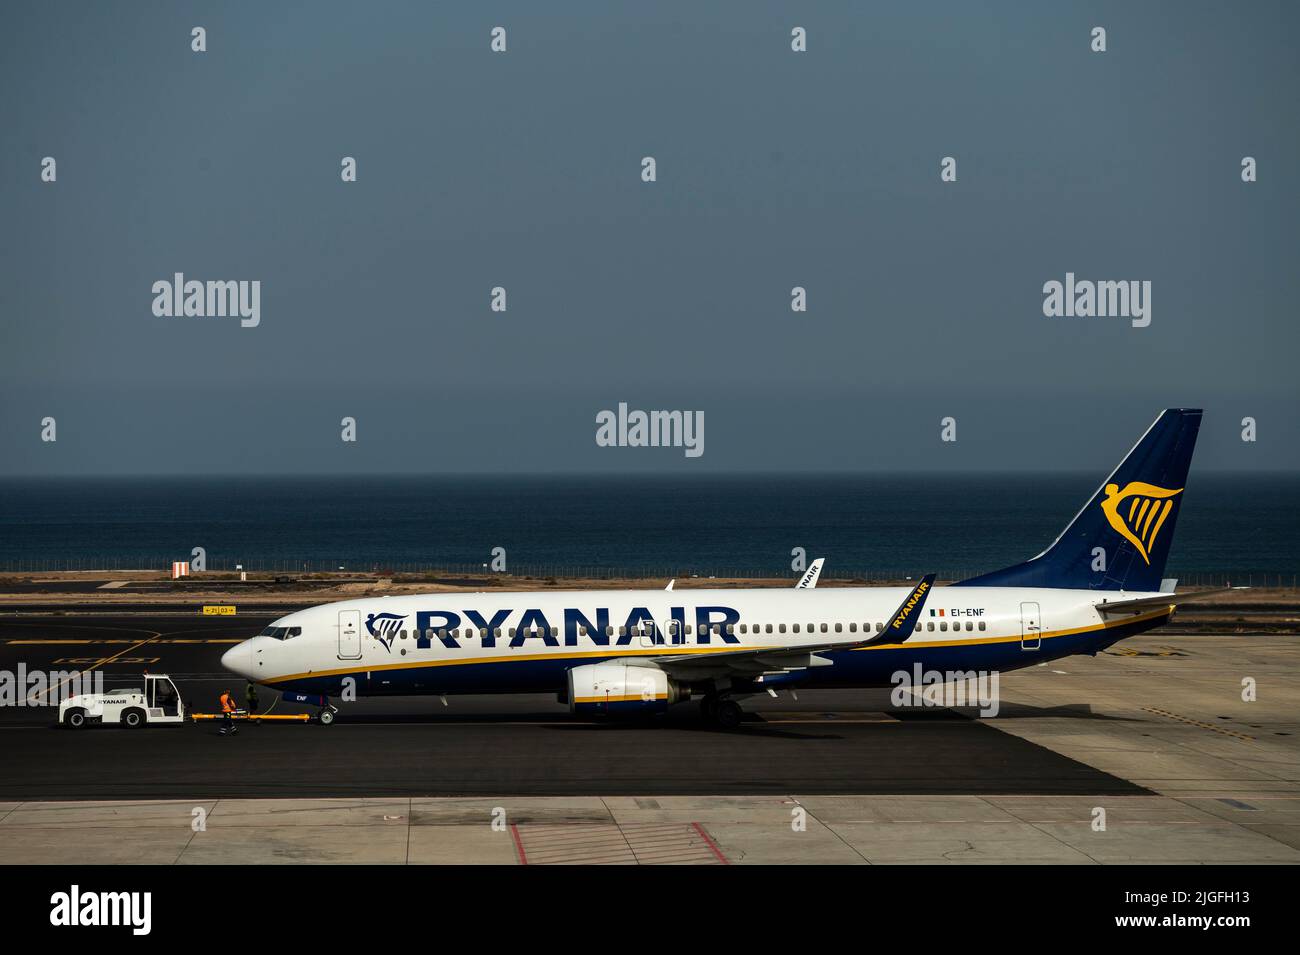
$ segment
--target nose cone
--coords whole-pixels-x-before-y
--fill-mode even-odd
[[[243,641],[225,652],[221,659],[221,665],[228,670],[244,678],[253,678],[253,656],[249,641]]]

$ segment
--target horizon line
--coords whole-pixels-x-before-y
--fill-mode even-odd
[[[1038,475],[1084,475],[1101,473],[1089,468],[1047,468],[1034,470],[972,467],[959,469],[907,469],[885,470],[830,469],[818,470],[732,470],[702,471],[680,470],[626,471],[569,470],[504,472],[496,471],[406,471],[384,472],[352,471],[324,473],[318,472],[242,472],[238,471],[172,472],[91,472],[81,473],[39,472],[15,474],[0,474],[0,481],[64,479],[254,479],[279,478],[315,480],[341,478],[478,478],[501,479],[528,478],[672,478],[685,477],[691,479],[727,477],[873,477],[898,476],[917,477],[983,475],[1017,476]],[[1262,475],[1283,476],[1300,475],[1300,468],[1208,468],[1199,470],[1199,474],[1230,475]]]

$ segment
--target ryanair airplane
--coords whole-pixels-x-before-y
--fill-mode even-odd
[[[919,666],[936,671],[1008,671],[1074,654],[1090,654],[1168,621],[1181,598],[1163,577],[1202,412],[1175,408],[1162,413],[1056,540],[1035,558],[942,588],[928,575],[914,587],[816,589],[815,573],[791,589],[658,590],[439,594],[361,599],[332,603],[289,614],[224,654],[222,665],[244,678],[285,692],[288,699],[320,705],[322,722],[334,721],[330,697],[556,691],[573,712],[586,714],[655,713],[697,697],[705,718],[731,728],[743,718],[737,699],[785,688],[890,686],[894,674]]]

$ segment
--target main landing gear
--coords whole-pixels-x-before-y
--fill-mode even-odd
[[[327,703],[326,706],[319,711],[316,718],[319,724],[324,726],[328,726],[333,724],[338,711],[337,707]]]
[[[728,698],[720,698],[711,694],[705,696],[701,702],[700,709],[701,715],[704,721],[724,729],[735,729],[740,725],[744,717],[744,712],[738,703]]]

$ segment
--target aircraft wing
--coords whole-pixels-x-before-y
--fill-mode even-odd
[[[1126,600],[1101,602],[1095,605],[1097,610],[1103,614],[1139,612],[1143,610],[1175,605],[1193,600],[1197,600],[1231,591],[1237,591],[1249,589],[1248,587],[1226,587],[1211,590],[1180,594],[1171,593]]]
[[[795,589],[814,589],[819,578],[825,558],[817,558],[810,566],[798,583],[796,585]]]
[[[832,661],[817,655],[825,651],[854,649],[887,644],[900,644],[906,641],[914,630],[936,575],[930,574],[923,578],[908,594],[882,631],[867,637],[811,644],[779,646],[743,647],[700,653],[684,653],[638,659],[638,665],[651,665],[692,678],[729,671],[745,675],[802,669],[815,666],[831,665]]]

